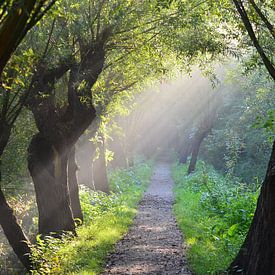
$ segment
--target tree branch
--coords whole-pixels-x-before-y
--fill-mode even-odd
[[[258,52],[264,64],[272,78],[275,80],[275,69],[272,63],[266,55],[263,49],[259,43],[258,39],[257,39],[252,26],[249,19],[242,2],[241,0],[233,0],[233,1],[244,25],[247,31],[249,36]]]
[[[269,31],[273,37],[274,39],[275,37],[275,33],[274,28],[273,26],[265,16],[260,9],[256,4],[254,0],[249,0],[253,7],[260,17],[265,24]]]

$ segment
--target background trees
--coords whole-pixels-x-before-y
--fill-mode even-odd
[[[248,76],[243,76],[243,69],[240,67],[228,73],[227,82],[232,89],[225,91],[225,103],[218,113],[218,119],[209,137],[202,147],[201,156],[208,162],[214,165],[217,169],[227,173],[236,175],[246,182],[253,182],[255,176],[262,180],[264,177],[265,167],[269,157],[271,147],[272,129],[263,129],[260,125],[264,125],[265,121],[263,118],[268,118],[271,111],[274,99],[273,90],[275,85],[267,79],[268,77],[263,70],[255,70],[255,72]]]

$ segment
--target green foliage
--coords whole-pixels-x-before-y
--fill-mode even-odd
[[[232,68],[228,70],[227,77],[223,91],[223,96],[224,102],[219,111],[217,123],[215,123],[212,133],[202,145],[201,152],[201,156],[206,162],[210,163],[223,172],[240,177],[244,181],[248,183],[253,181],[255,176],[262,182],[270,154],[272,142],[275,136],[274,127],[274,103],[275,99],[274,88],[274,82],[269,80],[266,73],[261,69],[256,70],[248,76],[244,76],[244,71],[243,67],[239,67],[234,64]]]
[[[196,274],[220,274],[225,271],[238,251],[245,237],[251,222],[254,212],[258,195],[257,186],[249,188],[245,185],[239,182],[237,178],[223,176],[215,171],[212,166],[206,165],[203,161],[199,161],[196,172],[186,177],[187,166],[174,165],[172,170],[173,178],[176,184],[175,191],[176,197],[176,201],[174,209],[180,227],[184,234],[188,249],[188,256],[191,267]]]
[[[95,192],[82,187],[80,192],[81,204],[84,216],[84,224],[77,228],[77,237],[71,239],[71,235],[65,235],[60,239],[48,237],[44,240],[38,237],[37,243],[33,248],[33,257],[37,264],[36,268],[32,272],[32,274],[99,274],[101,270],[108,252],[112,250],[115,243],[126,233],[128,228],[131,223],[135,213],[135,208],[150,180],[152,168],[151,163],[140,163],[131,169],[115,170],[111,172],[109,176],[112,187],[114,191],[109,195],[99,192]]]
[[[26,183],[26,179],[28,179],[27,166],[27,150],[31,136],[35,133],[36,129],[33,118],[31,117],[30,113],[24,110],[19,117],[12,130],[11,137],[2,157],[2,167],[1,165],[2,173],[2,186],[4,189],[7,188],[11,194],[14,193],[18,193],[18,190]]]

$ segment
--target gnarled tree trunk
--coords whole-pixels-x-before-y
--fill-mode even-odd
[[[51,233],[58,236],[64,232],[62,231],[70,231],[75,232],[75,227],[70,204],[70,198],[67,183],[67,161],[68,157],[66,152],[62,151],[62,153],[52,144],[38,133],[32,139],[28,151],[28,167],[34,184],[39,215],[39,234],[46,235]]]
[[[257,206],[249,231],[243,244],[238,254],[235,259],[231,264],[229,268],[229,273],[232,274],[259,275],[275,275],[275,141],[274,141],[271,155],[267,170],[265,179],[262,185],[260,195],[258,199]]]
[[[69,56],[65,59],[60,60],[58,64],[53,68],[46,63],[41,64],[33,78],[34,83],[27,104],[33,113],[39,133],[33,138],[29,148],[29,169],[33,179],[35,187],[39,214],[39,233],[46,234],[53,232],[58,235],[63,231],[70,231],[74,232],[75,228],[71,209],[67,174],[69,153],[81,135],[89,126],[96,117],[96,113],[91,96],[91,89],[95,83],[103,68],[105,57],[105,52],[104,47],[110,31],[106,29],[97,38],[96,43],[85,43],[79,38],[80,54],[81,61],[75,60],[74,56]],[[56,94],[54,90],[56,82],[67,73],[69,71],[69,77],[67,93],[68,104],[62,107],[56,103]],[[78,85],[85,82],[85,85]]]

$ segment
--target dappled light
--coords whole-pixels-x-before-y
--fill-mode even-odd
[[[0,6],[0,274],[132,274],[197,275],[214,274],[275,275],[275,237],[273,233],[275,224],[275,194],[273,186],[275,181],[275,116],[274,17],[273,1],[243,0],[206,1],[168,0],[82,0],[39,0],[27,1],[3,0]]]

